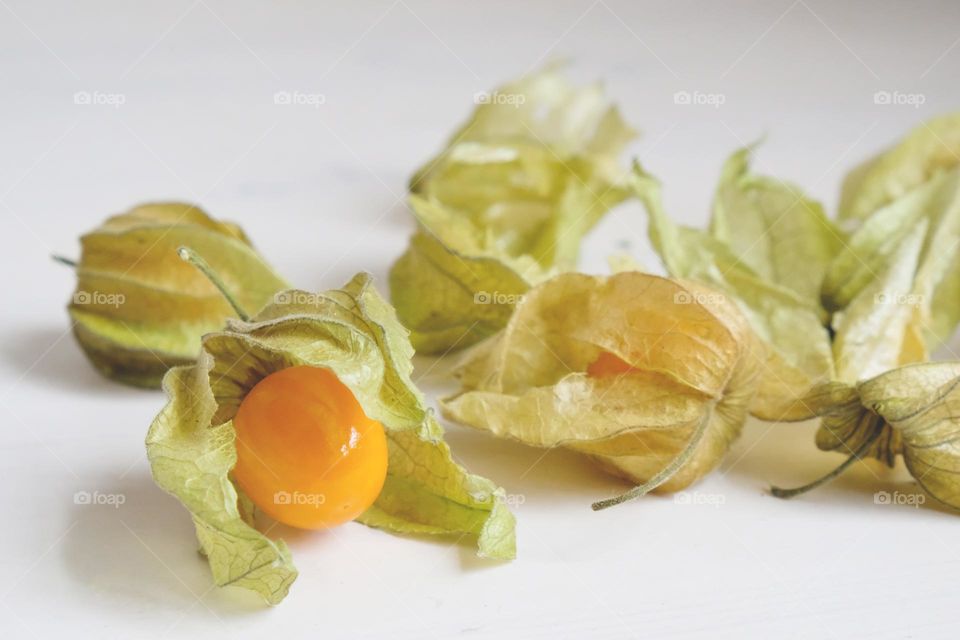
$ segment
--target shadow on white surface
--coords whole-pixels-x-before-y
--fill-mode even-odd
[[[66,317],[61,327],[23,327],[16,329],[6,337],[0,349],[0,361],[14,376],[18,376],[20,384],[30,381],[59,390],[69,389],[86,393],[116,393],[119,384],[102,377],[88,361],[73,337]]]
[[[223,615],[235,616],[268,608],[255,594],[238,588],[218,588],[214,586],[206,560],[199,552],[194,530],[188,514],[178,502],[155,486],[149,474],[138,470],[121,479],[103,483],[98,491],[103,495],[123,496],[123,505],[75,504],[68,518],[77,524],[65,539],[61,551],[66,574],[78,583],[77,597],[88,599],[90,607],[102,607],[106,612],[120,606],[137,609],[160,610],[169,613],[171,624],[193,608],[214,618]]]
[[[629,485],[603,472],[582,455],[562,449],[538,449],[517,442],[495,438],[481,431],[448,424],[446,438],[456,459],[472,472],[492,478],[506,490],[508,501],[512,501],[516,512],[527,506],[546,508],[582,504],[584,514],[589,514],[591,502],[628,489]]]
[[[765,494],[772,500],[780,500],[768,493],[772,485],[787,489],[805,485],[827,474],[843,462],[846,456],[817,449],[814,441],[817,425],[814,421],[795,424],[769,424],[750,420],[743,436],[728,456],[718,473]],[[937,512],[955,518],[956,512],[926,495],[899,458],[893,469],[873,459],[856,464],[827,484],[784,501],[829,509],[881,511],[912,518],[917,508],[932,513]]]

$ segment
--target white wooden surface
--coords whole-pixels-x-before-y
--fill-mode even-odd
[[[449,440],[462,461],[519,496],[519,559],[504,566],[476,561],[470,547],[394,537],[353,524],[326,535],[284,532],[302,574],[285,603],[268,610],[242,592],[212,589],[185,510],[153,486],[143,452],[144,430],[163,401],[161,395],[112,385],[92,372],[68,333],[64,307],[73,286],[71,272],[49,261],[49,253],[77,254],[76,237],[106,217],[142,200],[184,198],[241,223],[276,267],[302,288],[334,288],[359,269],[373,272],[381,284],[412,228],[402,202],[406,179],[470,111],[474,94],[559,56],[569,58],[579,80],[602,78],[628,118],[645,133],[631,151],[665,181],[668,208],[685,222],[702,225],[721,161],[737,147],[766,135],[756,169],[795,181],[833,209],[843,172],[927,116],[956,108],[960,97],[960,7],[950,2],[837,3],[814,0],[763,2],[378,2],[35,2],[0,0],[0,251],[3,277],[0,351],[0,638],[339,638],[343,637],[596,638],[910,638],[955,637],[959,518],[933,509],[874,504],[876,490],[917,494],[903,473],[857,468],[830,486],[791,503],[767,496],[768,483],[799,484],[838,464],[839,456],[818,453],[812,445],[813,426],[751,424],[720,470],[696,488],[689,505],[655,497],[597,514],[589,502],[623,488],[571,454],[525,449],[451,426]],[[602,272],[606,254],[626,248],[652,266],[642,210],[635,203],[616,210],[586,242],[584,269]],[[120,507],[75,505],[77,490],[123,495]],[[442,367],[418,361],[420,381],[431,394],[443,389]],[[721,106],[675,104],[677,91],[723,96]],[[923,104],[875,104],[878,90]],[[277,91],[301,96],[288,105],[274,103]]]

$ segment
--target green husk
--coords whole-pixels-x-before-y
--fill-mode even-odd
[[[960,197],[960,115],[950,115],[922,124],[897,145],[853,171],[845,180],[839,220],[854,230],[828,269],[822,286],[822,301],[834,314],[834,328],[839,335],[835,349],[841,379],[854,382],[907,363],[924,361],[953,334],[960,317]]]
[[[901,455],[911,475],[930,496],[953,509],[960,509],[960,380],[960,362],[939,362],[908,365],[858,383],[834,383],[818,388],[809,403],[823,420],[816,439],[819,448],[852,455],[850,460],[873,457],[892,467]],[[803,491],[776,491],[783,497],[797,495]]]
[[[607,211],[628,196],[618,158],[635,133],[608,102],[599,86],[573,88],[555,66],[502,86],[479,105],[438,156],[421,168],[411,180],[411,205],[419,226],[407,252],[395,263],[390,279],[392,299],[417,351],[436,353],[467,347],[504,327],[519,294],[554,274],[575,267],[581,239]]]
[[[199,350],[201,335],[221,329],[226,319],[237,315],[206,277],[178,257],[176,249],[185,243],[203,254],[223,280],[225,286],[246,309],[258,310],[270,301],[273,295],[289,286],[257,254],[244,233],[234,224],[216,221],[194,206],[182,203],[159,203],[140,206],[108,219],[101,226],[81,238],[82,254],[76,266],[77,286],[68,309],[76,339],[96,369],[111,379],[136,386],[156,388],[169,367],[193,363]]]
[[[353,392],[367,416],[382,423],[387,433],[389,454],[386,484],[375,504],[358,519],[361,523],[399,533],[466,535],[476,539],[480,556],[504,560],[515,556],[514,518],[505,505],[504,491],[485,478],[470,474],[453,461],[442,432],[410,378],[413,350],[391,307],[376,293],[367,274],[360,274],[341,289],[315,294],[294,290],[283,291],[247,322],[232,319],[224,330],[205,335],[197,364],[170,370],[164,385],[171,400],[150,427],[146,449],[157,484],[180,499],[194,518],[202,550],[207,556],[216,584],[239,586],[256,591],[271,605],[283,599],[297,574],[283,541],[273,542],[254,528],[252,516],[237,507],[241,497],[228,475],[236,460],[232,419],[247,392],[262,378],[285,367],[304,365],[328,368]]]
[[[759,388],[751,406],[751,412],[762,419],[779,420],[806,413],[802,399],[819,383],[833,379],[834,371],[829,334],[825,326],[826,314],[818,302],[819,279],[839,247],[839,236],[820,206],[786,183],[750,174],[748,167],[750,148],[738,151],[726,162],[714,202],[714,213],[709,232],[674,224],[663,209],[660,183],[635,163],[631,185],[649,214],[649,235],[670,276],[691,279],[719,289],[738,306],[765,345],[767,353]]]

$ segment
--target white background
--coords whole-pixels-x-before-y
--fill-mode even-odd
[[[520,496],[517,561],[498,565],[476,560],[471,546],[393,536],[352,523],[327,534],[284,532],[301,573],[286,602],[267,609],[243,591],[213,589],[185,510],[152,484],[143,450],[144,432],[164,398],[100,379],[70,337],[65,306],[74,285],[70,271],[49,260],[50,253],[78,254],[77,237],[107,216],[146,200],[183,198],[240,223],[278,270],[303,289],[335,288],[358,270],[370,270],[381,284],[413,228],[402,201],[407,178],[470,112],[474,94],[556,58],[569,58],[577,81],[603,80],[627,119],[644,132],[630,151],[665,182],[667,208],[680,220],[702,226],[721,161],[737,147],[766,135],[755,168],[801,185],[833,211],[842,174],[926,117],[956,108],[960,97],[960,6],[950,2],[843,3],[809,0],[765,2],[355,2],[35,2],[0,0],[0,251],[3,277],[0,379],[0,638],[312,637],[475,638],[691,637],[870,638],[955,637],[960,518],[939,510],[874,504],[878,489],[917,495],[906,474],[859,466],[830,486],[788,503],[766,495],[768,484],[796,485],[827,471],[842,459],[813,448],[813,425],[750,425],[719,471],[695,488],[699,495],[723,505],[683,505],[659,496],[593,514],[589,502],[625,489],[572,454],[528,449],[450,426],[449,440],[461,461]],[[614,211],[585,242],[584,269],[603,272],[607,254],[625,249],[652,266],[642,209],[632,203]],[[123,507],[74,505],[78,490],[124,494]],[[275,91],[324,94],[321,107],[275,105]],[[722,107],[675,105],[676,91],[723,94]],[[444,385],[443,366],[420,360],[417,378],[434,394]],[[921,107],[874,104],[876,90],[923,95]],[[121,107],[74,104],[78,91],[123,94]]]

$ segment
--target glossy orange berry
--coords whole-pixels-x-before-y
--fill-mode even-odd
[[[295,366],[270,374],[253,387],[243,400],[234,418],[237,458],[233,473],[235,481],[257,506],[274,519],[292,526],[309,529],[328,528],[356,518],[376,500],[384,484],[387,468],[387,444],[383,426],[367,417],[351,391],[330,370],[306,366]]]

